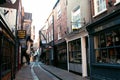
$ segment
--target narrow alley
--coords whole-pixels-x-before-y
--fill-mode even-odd
[[[22,69],[18,71],[15,77],[15,80],[88,80],[90,79],[84,78],[83,78],[79,75],[74,74],[65,70],[58,68],[48,65],[46,65],[40,62],[31,62],[31,64],[30,65],[26,65],[26,64],[21,68]]]
[[[0,0],[0,80],[120,80],[120,0]]]

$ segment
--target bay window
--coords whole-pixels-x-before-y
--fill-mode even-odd
[[[118,29],[112,30],[107,32],[101,33],[94,36],[94,47],[95,59],[96,63],[107,63],[116,64],[120,64],[120,28]]]

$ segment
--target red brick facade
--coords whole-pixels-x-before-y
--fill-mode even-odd
[[[58,27],[61,26],[61,31],[60,29],[61,33],[61,37],[62,39],[65,35],[65,33],[67,29],[67,15],[66,11],[67,13],[66,6],[66,1],[64,0],[60,0],[58,4],[56,6],[53,11],[54,11],[54,39],[56,43],[58,40]],[[57,13],[58,15],[57,11],[59,6],[60,6],[60,9],[61,13],[59,18],[57,18]]]
[[[106,6],[107,10],[104,12],[94,17],[93,17],[95,14],[94,10],[94,6],[93,3],[94,5],[94,0],[91,0],[91,12],[93,21],[95,21],[106,16],[107,15],[113,12],[118,9],[119,9],[120,6],[119,5],[115,5],[116,1],[117,0],[106,0]]]

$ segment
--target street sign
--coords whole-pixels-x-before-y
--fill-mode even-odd
[[[17,33],[18,38],[21,39],[25,39],[26,37],[26,30],[18,30]]]

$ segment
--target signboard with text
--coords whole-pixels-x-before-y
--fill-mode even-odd
[[[26,37],[26,30],[18,30],[17,32],[18,34],[17,35],[19,39],[25,39]]]

